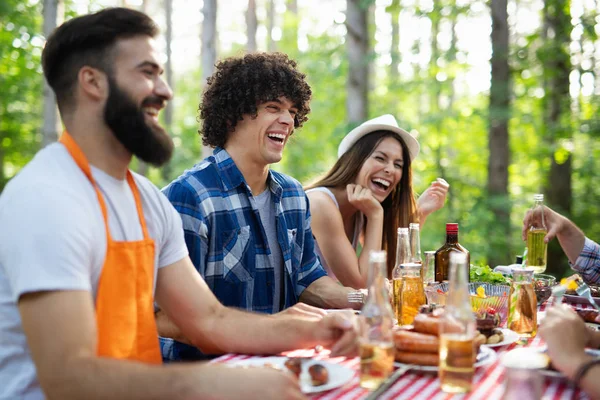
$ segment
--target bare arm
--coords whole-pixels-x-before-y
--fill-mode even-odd
[[[355,308],[359,309],[362,304],[358,303],[349,303],[347,300],[347,294],[354,290],[340,285],[327,276],[323,276],[312,283],[303,291],[299,301],[315,306],[325,308],[333,308],[337,309],[348,308]]]
[[[548,347],[548,353],[555,367],[568,377],[572,379],[582,365],[594,357],[585,353],[585,347],[594,343],[598,340],[596,331],[592,333],[581,318],[567,305],[559,305],[549,308],[546,312],[546,316],[540,325],[539,334],[545,340]],[[600,398],[600,366],[593,366],[580,382],[581,388],[593,398]]]
[[[364,195],[369,200],[358,200],[359,195],[354,194],[356,186],[351,184],[352,188],[347,190],[349,198],[356,202],[361,202],[377,203],[366,216],[367,220],[364,235],[363,248],[360,257],[357,257],[356,251],[345,233],[344,224],[341,213],[327,194],[320,192],[311,192],[307,194],[310,200],[311,228],[326,261],[328,265],[342,285],[355,288],[366,288],[368,278],[368,255],[371,250],[381,250],[383,225],[383,210],[379,204],[369,192]],[[359,187],[355,191],[367,190]]]
[[[250,313],[224,307],[216,298],[194,268],[188,257],[178,262],[160,269],[156,289],[156,301],[182,333],[192,344],[208,354],[228,353],[271,354],[293,349],[313,347],[318,344],[328,347],[332,347],[332,351],[341,355],[355,354],[355,331],[352,322],[345,316],[328,315],[321,319],[292,314],[276,316]]]
[[[178,399],[191,398],[203,379],[200,366],[169,368],[107,358],[100,358],[95,355],[96,350],[97,336],[93,304],[90,293],[85,291],[59,291],[55,292],[41,292],[23,295],[19,301],[19,309],[28,344],[36,366],[38,378],[47,399],[158,399],[169,398]]]

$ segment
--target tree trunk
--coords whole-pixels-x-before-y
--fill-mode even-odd
[[[284,38],[286,37],[290,38],[287,42],[288,54],[294,58],[297,58],[298,54],[298,20],[299,22],[298,7],[297,0],[288,0],[287,4],[287,8],[288,12],[284,14],[284,29],[286,29],[284,32]],[[288,23],[289,20],[292,23]]]
[[[391,26],[392,30],[391,37],[391,46],[390,50],[391,62],[389,75],[391,87],[396,87],[399,83],[399,72],[398,70],[400,61],[399,40],[400,31],[399,24],[400,0],[392,0],[392,4],[388,7],[391,17]]]
[[[173,37],[172,20],[173,0],[165,0],[165,9],[166,29],[165,33],[166,51],[165,76],[168,84],[172,89],[174,88],[172,62],[172,51],[171,46]],[[164,111],[164,122],[166,131],[171,133],[173,130],[173,101],[168,101]],[[169,181],[173,179],[172,172],[172,160],[161,168],[161,175],[164,181]]]
[[[256,37],[258,24],[256,12],[256,0],[248,0],[248,5],[246,13],[247,37],[247,43],[246,48],[248,52],[255,52],[257,49]]]
[[[276,44],[273,38],[273,32],[275,25],[275,5],[274,0],[268,0],[267,31],[268,31],[267,38],[267,48],[268,52],[272,52],[276,51]]]
[[[202,79],[202,84],[204,85],[208,77],[212,75],[217,58],[216,52],[217,34],[216,28],[217,18],[217,0],[204,0],[204,5],[202,11],[204,19],[202,24],[201,45],[201,57]],[[202,159],[212,154],[212,148],[206,146],[202,146]]]
[[[61,129],[60,117],[59,117],[55,95],[44,79],[43,94],[43,116],[42,139],[42,147],[54,142],[58,139],[59,133]],[[43,11],[43,17],[44,19],[43,26],[44,35],[47,39],[54,29],[63,21],[64,15],[64,5],[62,0],[44,0]]]
[[[569,49],[572,27],[568,0],[546,0],[544,6],[544,36],[552,39],[546,41],[545,55],[541,54],[544,71],[545,96],[544,101],[545,119],[544,124],[546,128],[545,139],[550,148],[551,163],[546,184],[544,190],[546,194],[546,203],[560,213],[570,216],[572,205],[572,153],[562,144],[566,141],[572,141],[572,129],[570,117],[570,105],[569,77],[571,70],[571,65]],[[557,242],[553,241],[549,246],[547,272],[562,277],[567,265],[567,259]]]
[[[373,2],[362,0],[347,0],[346,21],[346,47],[348,58],[349,68],[347,82],[347,95],[346,106],[347,118],[350,125],[355,125],[367,119],[368,113],[368,92],[369,82],[368,75],[370,59],[370,53],[368,27],[368,18],[370,6]]]
[[[488,232],[489,247],[488,260],[489,265],[507,264],[513,261],[509,252],[509,239],[511,235],[510,216],[510,203],[508,193],[508,171],[510,154],[508,126],[510,115],[510,71],[508,59],[509,53],[509,31],[507,5],[507,0],[491,0],[491,15],[492,23],[491,42],[492,46],[491,69],[491,80],[488,123],[489,134],[488,145],[489,150],[488,167],[488,180],[487,184],[488,196],[495,223],[490,228]]]

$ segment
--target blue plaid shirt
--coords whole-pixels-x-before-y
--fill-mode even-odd
[[[274,271],[268,262],[269,244],[251,191],[233,160],[224,149],[217,148],[211,156],[184,173],[163,190],[182,218],[186,243],[193,263],[217,298],[225,305],[265,313],[271,313],[279,309],[281,305],[274,305]],[[310,216],[307,198],[299,182],[278,172],[269,171],[268,188],[275,206],[277,238],[283,257],[284,269],[282,309],[296,304],[303,290],[317,279],[327,275],[314,252],[314,241],[310,225]]]
[[[596,285],[600,284],[600,245],[597,243],[586,237],[583,249],[575,263],[572,267],[575,270],[581,275],[585,282]]]

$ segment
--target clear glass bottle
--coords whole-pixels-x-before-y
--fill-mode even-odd
[[[400,321],[401,295],[401,283],[402,279],[401,266],[406,263],[409,263],[411,259],[409,229],[407,228],[397,228],[397,236],[396,259],[395,266],[392,272],[393,298],[393,308],[394,314],[397,320]]]
[[[422,265],[421,249],[420,244],[420,225],[417,223],[410,223],[409,226],[410,250],[411,254],[410,261],[412,263],[417,263]],[[425,277],[424,276],[424,272],[422,267],[421,270],[421,278]]]
[[[402,264],[402,276],[400,310],[400,317],[398,320],[398,325],[411,325],[421,306],[426,304],[426,299],[421,272],[422,267],[421,264],[415,263]]]
[[[532,337],[536,336],[537,330],[537,301],[533,285],[533,278],[534,270],[529,268],[512,268],[512,274],[513,280],[511,284],[509,296],[509,305],[507,327],[522,336],[527,337]]]
[[[423,263],[423,276],[424,286],[426,286],[430,283],[435,281],[435,255],[436,251],[425,251],[425,259]]]
[[[447,281],[449,278],[450,254],[457,252],[466,254],[467,260],[466,264],[467,278],[469,277],[470,259],[469,251],[458,243],[458,233],[459,231],[457,223],[446,223],[446,243],[436,251],[435,258],[435,281],[440,282]]]
[[[386,268],[386,251],[371,251],[369,258],[369,264],[368,295],[359,317],[358,317],[360,329],[359,337],[360,349],[360,386],[372,390],[376,388],[392,373],[395,349],[393,339],[393,313],[390,305],[388,293],[385,284]]]
[[[528,250],[527,257],[527,266],[533,269],[535,273],[542,273],[546,270],[547,258],[547,243],[544,242],[544,238],[547,233],[547,226],[545,222],[544,209],[544,194],[534,194],[534,205],[531,211],[531,217],[529,222],[529,226],[527,234],[527,246]]]
[[[472,307],[468,285],[467,254],[460,252],[454,252],[449,255],[450,260],[449,289],[444,313],[441,318],[440,331],[440,352],[439,375],[442,391],[449,393],[464,393],[471,390],[474,373],[475,351],[474,342],[476,323]]]

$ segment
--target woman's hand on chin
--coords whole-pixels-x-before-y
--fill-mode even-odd
[[[364,214],[368,219],[378,215],[383,216],[383,208],[380,202],[373,195],[370,189],[361,186],[357,184],[349,184],[346,186],[349,203]]]

